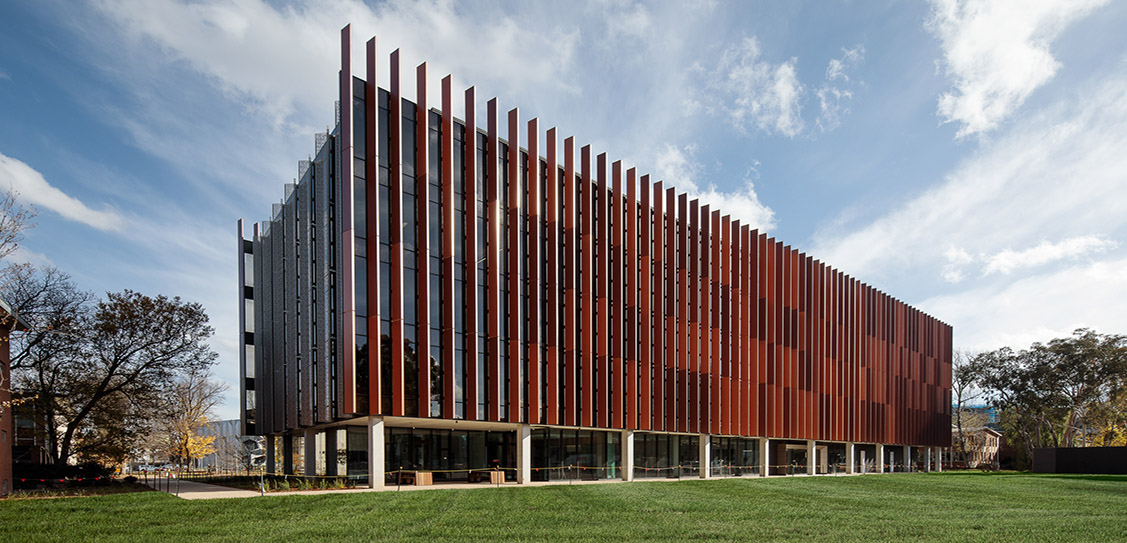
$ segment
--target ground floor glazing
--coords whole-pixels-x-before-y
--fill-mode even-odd
[[[267,470],[273,473],[323,477],[346,477],[358,484],[382,485],[620,479],[659,479],[867,473],[938,470],[938,454],[932,447],[774,439],[714,435],[633,431],[615,431],[489,423],[467,424],[463,422],[374,417],[360,420],[364,425],[346,424],[267,437]]]

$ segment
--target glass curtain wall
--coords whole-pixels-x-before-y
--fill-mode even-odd
[[[612,479],[621,477],[621,433],[600,431],[545,428],[532,430],[532,481],[543,481],[576,479],[583,480]]]
[[[710,475],[714,477],[724,477],[750,475],[759,475],[759,469],[758,440],[738,437],[711,437]]]
[[[386,431],[385,467],[387,484],[396,484],[399,471],[432,471],[433,482],[477,482],[490,480],[488,472],[499,469],[504,471],[506,481],[516,481],[516,440],[514,432],[459,431],[435,429],[389,428]]]
[[[673,478],[699,476],[699,436],[657,433],[645,433],[637,432],[634,437],[634,478]]]

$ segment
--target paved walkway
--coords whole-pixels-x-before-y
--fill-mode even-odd
[[[178,480],[174,479],[168,480],[161,478],[158,483],[151,479],[146,483],[154,489],[167,492],[171,495],[190,500],[203,499],[232,498],[243,498],[260,496],[259,492],[185,480]]]

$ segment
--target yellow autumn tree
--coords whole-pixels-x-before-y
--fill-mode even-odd
[[[204,371],[195,371],[187,374],[176,381],[172,388],[172,396],[165,423],[168,436],[170,453],[179,463],[190,465],[192,459],[203,457],[215,451],[214,436],[201,435],[200,430],[206,426],[211,419],[214,408],[218,405],[227,386],[220,382],[212,380],[210,374]]]

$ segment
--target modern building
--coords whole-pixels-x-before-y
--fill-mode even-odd
[[[262,446],[262,436],[249,436],[242,433],[243,426],[241,420],[237,419],[210,422],[198,429],[197,434],[214,438],[211,444],[214,450],[210,453],[200,458],[194,458],[190,467],[197,470],[235,471],[251,469],[253,452]]]
[[[510,110],[502,123],[497,99],[490,99],[480,120],[473,87],[462,93],[463,118],[455,119],[450,76],[442,79],[440,108],[427,104],[427,64],[416,67],[416,100],[402,96],[399,51],[390,54],[390,81],[376,82],[377,40],[367,41],[364,80],[352,74],[351,29],[342,30],[339,112],[333,130],[317,136],[312,160],[302,162],[271,217],[248,232],[238,223],[239,289],[242,328],[243,433],[267,436],[268,470],[354,476],[377,486],[409,476],[414,480],[483,480],[494,469],[510,480],[659,477],[877,471],[893,466],[938,464],[938,448],[950,445],[951,327],[742,222],[590,149]]]

